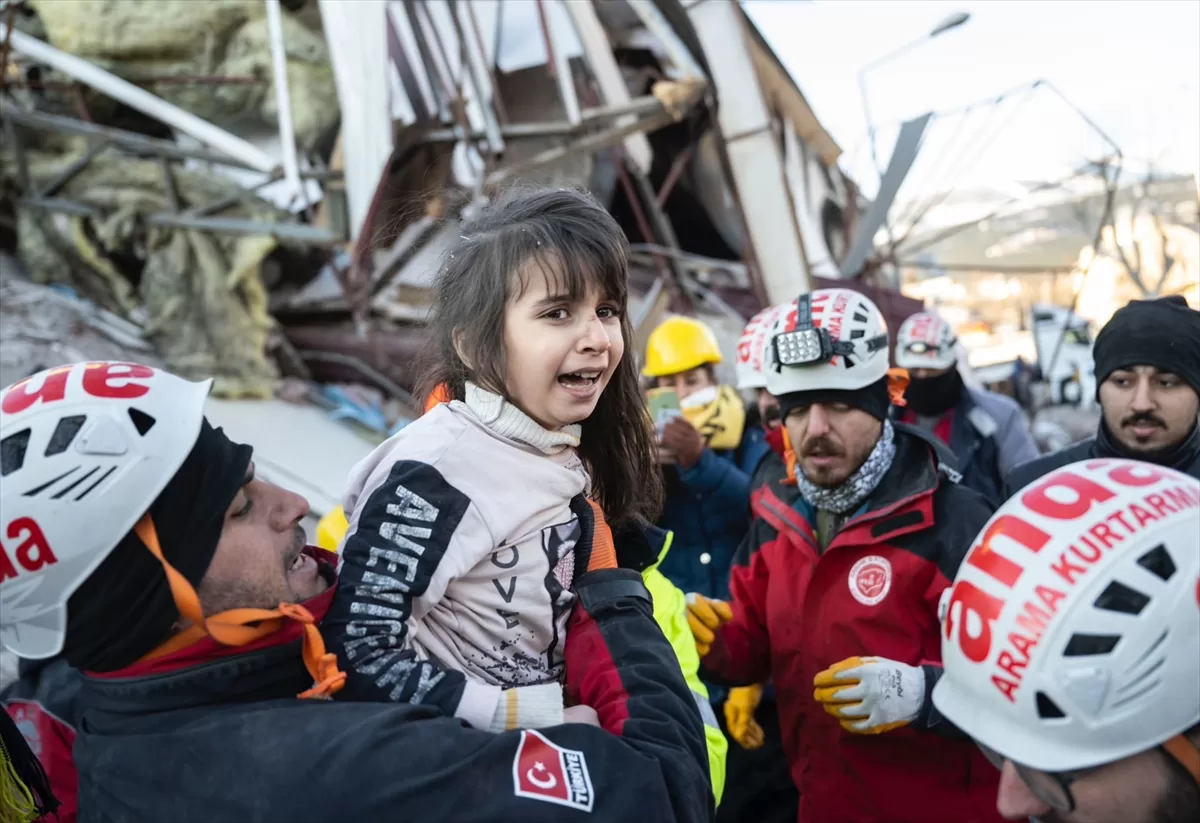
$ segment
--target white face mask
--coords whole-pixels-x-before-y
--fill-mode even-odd
[[[702,408],[712,403],[717,399],[719,391],[719,387],[715,386],[710,386],[695,392],[680,401],[680,408]]]

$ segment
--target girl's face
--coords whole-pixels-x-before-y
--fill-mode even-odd
[[[505,308],[504,329],[508,393],[523,411],[547,429],[555,430],[567,425],[581,422],[590,416],[623,355],[624,346],[619,305],[592,288],[576,302],[560,292],[553,277],[543,276],[539,268],[522,273],[526,284],[523,293],[509,300]]]

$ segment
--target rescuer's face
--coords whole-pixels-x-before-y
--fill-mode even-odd
[[[791,409],[784,422],[800,468],[808,480],[818,486],[833,488],[839,486],[863,464],[873,449],[882,431],[882,422],[862,410],[838,403],[814,403]]]
[[[228,508],[216,552],[196,591],[206,617],[235,608],[275,609],[281,603],[300,603],[321,593],[330,586],[319,570],[317,561],[305,552],[306,540],[301,522],[309,511],[308,502],[302,497],[256,477],[251,462],[244,484]]]
[[[1200,405],[1200,398],[1192,387],[1175,375],[1149,366],[1135,366],[1112,372],[1099,389],[1099,398],[1108,430],[1129,453],[1150,459],[1173,448],[1185,439],[1196,424]]]
[[[1122,823],[1135,820],[1150,823],[1186,823],[1200,819],[1200,788],[1190,776],[1161,749],[1157,748],[1089,771],[1069,784],[1076,808],[1070,812],[1056,812],[1046,803],[1040,800],[1010,761],[1003,766],[997,800],[998,811],[1007,819],[1022,820],[1034,817],[1042,823]]]

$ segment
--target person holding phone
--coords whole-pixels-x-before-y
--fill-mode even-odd
[[[732,386],[718,384],[715,369],[723,358],[712,330],[699,320],[673,315],[662,322],[649,337],[643,375],[653,381],[647,400],[659,432],[659,461],[663,468],[668,496],[658,525],[675,533],[672,549],[662,562],[659,570],[682,590],[720,599],[728,595],[729,573],[735,553],[750,524],[750,477],[769,446],[747,432],[745,406]]]

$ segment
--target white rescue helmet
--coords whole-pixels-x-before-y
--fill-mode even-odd
[[[955,365],[958,358],[956,336],[949,324],[934,312],[920,312],[905,319],[898,330],[895,358],[897,366],[906,369],[921,368],[935,370],[947,369]]]
[[[735,365],[737,388],[741,390],[766,388],[766,380],[763,367],[771,332],[778,316],[787,310],[791,304],[785,303],[763,309],[747,323],[737,343]]]
[[[63,647],[69,597],[140,519],[186,459],[198,437],[211,381],[192,383],[161,370],[131,363],[88,362],[47,369],[0,391],[0,447],[2,454],[0,493],[0,542],[0,644],[21,657],[40,660],[58,654]]]
[[[1200,481],[1167,468],[1129,460],[1100,459],[1067,465],[1028,486],[1001,507],[984,528],[961,565],[952,588],[943,597],[942,654],[944,673],[932,693],[937,709],[969,735],[1013,762],[1044,771],[1076,770],[1112,762],[1158,746],[1200,722]]]
[[[872,384],[885,377],[888,371],[888,339],[885,321],[875,304],[863,294],[849,289],[820,289],[801,295],[777,316],[766,346],[765,365],[766,389],[777,396],[794,392],[817,390],[856,390]]]

